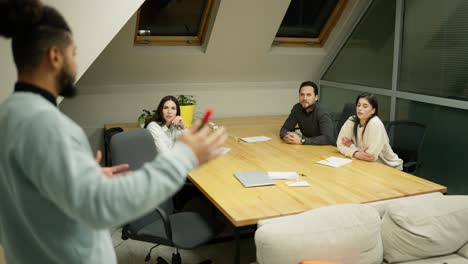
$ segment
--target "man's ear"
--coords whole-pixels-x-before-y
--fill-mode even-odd
[[[49,48],[47,54],[47,59],[51,68],[54,70],[58,70],[60,69],[63,62],[63,55],[61,51],[58,47],[54,46],[53,46]]]

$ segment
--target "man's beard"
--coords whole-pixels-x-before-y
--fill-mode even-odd
[[[310,103],[301,103],[301,105],[303,109],[303,110],[307,111],[309,109],[313,107],[315,102],[313,103],[308,104]]]
[[[71,98],[77,95],[77,90],[74,84],[75,80],[74,75],[70,74],[68,68],[68,64],[65,64],[62,68],[57,77],[57,83],[58,81],[60,92],[59,90],[59,95],[64,97],[67,98]]]

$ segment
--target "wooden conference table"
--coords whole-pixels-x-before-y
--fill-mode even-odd
[[[229,134],[229,138],[224,146],[231,148],[230,152],[202,166],[189,174],[190,179],[219,210],[225,215],[236,228],[235,237],[235,263],[239,263],[239,233],[242,227],[254,225],[260,220],[299,213],[312,209],[336,204],[351,203],[365,203],[433,192],[446,192],[447,188],[443,186],[389,167],[379,163],[354,160],[349,164],[336,168],[320,165],[315,162],[331,156],[345,157],[333,146],[290,145],[282,142],[279,136],[279,130],[287,116],[263,116],[259,117],[225,118],[212,121],[217,125],[226,127]],[[285,180],[276,180],[276,185],[246,188],[233,176],[235,172],[252,170],[275,171],[294,171],[306,176],[300,176],[300,180],[305,180],[310,183],[310,187],[289,187],[285,184]],[[238,140],[239,137],[262,136],[273,138],[267,142],[248,143]]]
[[[447,188],[443,186],[386,166],[379,163],[354,160],[349,164],[336,168],[320,165],[315,162],[331,156],[344,157],[334,146],[291,145],[283,143],[279,136],[279,130],[287,116],[261,116],[257,117],[225,118],[212,120],[216,125],[226,127],[229,134],[229,138],[224,146],[231,148],[229,152],[189,173],[189,178],[199,189],[229,220],[236,227],[235,236],[235,262],[239,263],[239,233],[242,227],[255,225],[259,220],[300,213],[308,210],[336,204],[351,203],[365,203],[421,194],[435,192],[446,192]],[[285,180],[276,180],[276,185],[246,188],[233,176],[235,172],[252,170],[275,171],[294,171],[305,176],[300,176],[300,180],[305,180],[311,184],[307,187],[289,187],[285,184]],[[238,140],[239,137],[261,136],[261,135],[273,138],[267,142],[248,143]]]
[[[229,118],[214,120],[216,125],[226,127],[230,136],[225,146],[231,148],[230,152],[190,173],[189,178],[236,227],[256,224],[258,220],[303,212],[307,210],[335,204],[350,203],[364,203],[433,192],[446,192],[446,187],[428,181],[378,163],[355,160],[351,163],[338,168],[321,165],[315,162],[331,156],[345,157],[333,146],[290,145],[282,142],[279,136],[279,130],[285,120],[286,116],[266,116],[258,117]],[[310,183],[310,187],[289,187],[285,184],[285,180],[277,180],[276,185],[259,187],[246,188],[232,175],[236,172],[250,170],[277,171],[295,171],[306,176],[301,176],[299,180],[305,180]],[[259,136],[261,135],[271,137],[271,141],[252,143],[238,141],[238,137]]]

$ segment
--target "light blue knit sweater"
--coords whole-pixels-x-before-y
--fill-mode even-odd
[[[92,264],[117,263],[108,228],[120,225],[145,214],[176,192],[184,182],[186,173],[197,166],[197,160],[190,148],[182,143],[176,143],[172,152],[160,155],[152,162],[148,163],[141,169],[128,176],[109,178],[103,175],[96,161],[83,130],[40,95],[22,92],[13,94],[0,107],[0,244],[4,247],[7,263],[83,263]]]

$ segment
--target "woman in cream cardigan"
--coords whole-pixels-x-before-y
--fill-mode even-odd
[[[148,129],[152,135],[157,149],[159,153],[167,152],[172,148],[176,140],[180,135],[186,127],[185,123],[180,114],[180,106],[177,99],[173,96],[164,96],[161,100],[153,117],[146,125],[146,129]]]
[[[356,102],[356,114],[347,120],[341,129],[337,141],[337,146],[339,151],[346,156],[371,162],[376,161],[395,168],[402,170],[403,161],[394,153],[389,144],[388,136],[384,126],[378,115],[378,103],[374,95],[369,93],[365,93],[358,96]]]

